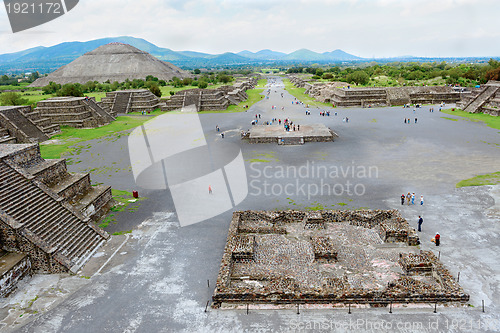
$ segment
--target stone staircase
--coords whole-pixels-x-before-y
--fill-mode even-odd
[[[48,140],[49,136],[43,132],[43,130],[37,126],[34,122],[27,118],[21,110],[22,107],[5,107],[0,110],[0,125],[9,131],[10,135],[16,137],[17,141],[24,142],[42,142]]]
[[[99,124],[102,125],[108,124],[117,119],[109,113],[96,103],[92,98],[87,98],[89,99],[84,99],[84,103],[94,112],[94,117],[99,120],[98,121]]]
[[[8,131],[8,130],[0,126],[0,144],[12,144],[17,142],[16,138],[11,136]]]
[[[112,202],[111,190],[109,186],[91,186],[89,174],[68,174],[65,159],[45,160],[39,155],[39,147],[35,144],[29,145],[4,145],[0,149],[0,236],[7,250],[14,250],[29,254],[35,270],[54,273],[78,270],[103,243],[109,236],[91,222],[106,212]]]
[[[492,97],[496,95],[500,88],[500,84],[493,84],[489,82],[486,85],[485,89],[481,92],[465,106],[464,111],[471,113],[475,113],[479,112],[482,106],[489,101]]]
[[[118,93],[115,95],[115,99],[112,107],[112,111],[114,114],[123,113],[127,113],[129,108],[131,93]]]
[[[61,132],[59,124],[53,124],[50,119],[46,117],[42,117],[38,111],[31,111],[31,107],[30,110],[25,110],[28,112],[23,112],[25,116],[38,126],[46,135],[51,136],[55,135],[56,134]]]

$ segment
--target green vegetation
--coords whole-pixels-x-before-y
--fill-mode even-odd
[[[275,155],[275,152],[262,153],[258,153],[255,151],[253,151],[251,156],[248,158],[244,160],[251,163],[258,163],[258,162],[262,163],[275,162],[279,162],[279,161]]]
[[[128,231],[115,232],[111,235],[121,235],[128,234],[132,233],[132,230],[126,230]]]
[[[297,67],[289,68],[286,73],[307,74],[309,78],[320,81],[336,81],[347,82],[362,86],[401,86],[458,84],[462,86],[474,86],[478,84],[483,84],[490,80],[498,80],[500,76],[500,61],[491,59],[487,64],[476,63],[478,64],[451,64],[444,62],[423,63],[411,62],[407,63],[397,62],[382,65],[375,63],[329,67],[331,66],[317,67]]]
[[[310,97],[310,96],[305,94],[305,88],[297,88],[291,83],[289,79],[283,79],[284,84],[285,86],[285,90],[286,90],[292,95],[304,103],[315,106],[320,107],[331,107],[331,104],[327,103],[323,103],[315,101],[314,98]]]
[[[60,158],[65,153],[71,153],[77,149],[77,144],[83,142],[123,133],[132,129],[151,119],[151,117],[123,116],[117,118],[117,120],[108,125],[93,129],[81,129],[65,126],[61,127],[62,133],[56,135],[50,140],[40,144],[41,153],[43,158],[48,159],[55,159]]]
[[[455,118],[445,117],[441,117],[441,118],[453,121],[457,121],[459,120]]]
[[[485,123],[490,127],[495,129],[499,129],[500,131],[500,117],[497,117],[486,114],[480,113],[472,114],[474,113],[469,113],[459,109],[455,109],[455,112],[450,109],[445,109],[447,110],[442,110],[441,112],[446,114],[460,116],[468,119],[472,121],[481,121]]]
[[[0,103],[5,106],[11,106],[24,105],[29,102],[28,101],[28,100],[22,97],[21,94],[14,92],[3,92],[0,96]]]
[[[116,223],[116,219],[115,217],[116,213],[121,212],[126,210],[130,212],[136,212],[140,205],[140,202],[148,198],[145,197],[133,198],[132,193],[127,191],[112,189],[113,199],[118,203],[111,208],[111,213],[107,217],[103,219],[99,227],[104,228],[108,227],[110,222]],[[123,231],[115,234],[122,234],[132,232],[131,231]],[[133,202],[129,201],[132,200]]]
[[[456,184],[457,188],[469,186],[495,185],[500,184],[500,172],[495,172],[495,173],[480,175],[474,177],[469,179],[463,180]]]

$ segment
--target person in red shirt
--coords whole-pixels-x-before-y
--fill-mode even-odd
[[[436,246],[439,246],[440,244],[440,235],[438,232],[435,236],[435,242]]]

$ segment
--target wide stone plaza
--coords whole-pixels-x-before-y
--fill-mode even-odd
[[[401,107],[344,108],[310,107],[311,115],[305,115],[306,105],[291,103],[296,99],[285,90],[281,77],[270,77],[269,82],[270,95],[243,113],[204,113],[199,115],[208,147],[223,140],[239,146],[244,159],[248,184],[248,196],[233,209],[202,222],[184,227],[180,226],[169,190],[150,190],[136,186],[131,172],[127,136],[96,140],[81,145],[80,154],[72,156],[69,172],[87,172],[93,169],[92,180],[126,191],[138,190],[140,197],[147,197],[137,210],[120,212],[106,230],[110,234],[119,231],[132,232],[113,236],[76,275],[37,275],[23,283],[17,292],[0,302],[0,327],[3,332],[328,332],[378,331],[387,332],[500,332],[500,264],[498,260],[500,224],[500,186],[490,186],[455,188],[458,181],[498,170],[500,156],[498,131],[481,123],[438,112],[439,105],[426,105],[415,110]],[[405,266],[412,271],[415,261],[424,273],[430,258],[437,258],[449,274],[450,281],[456,281],[469,298],[460,305],[438,301],[416,306],[406,302],[378,307],[365,304],[336,306],[330,303],[270,306],[264,309],[255,304],[213,308],[212,303],[234,211],[347,211],[355,209],[397,211],[412,229],[416,229],[419,215],[424,219],[418,245],[384,248],[380,236],[367,229],[362,230],[370,244],[359,238],[359,251],[379,247],[380,257],[357,263],[368,267],[369,275],[355,279],[354,261],[340,244],[325,245],[330,251],[317,251],[319,260],[333,260],[337,254],[339,279],[344,269],[351,284],[360,287],[394,282]],[[334,142],[310,142],[300,145],[253,144],[241,139],[241,133],[251,129],[256,113],[261,115],[259,122],[287,118],[302,126],[321,124],[339,134]],[[215,186],[197,208],[209,210],[221,195],[221,190]],[[347,223],[337,225],[336,234],[356,239],[355,227]],[[274,241],[283,243],[281,236],[259,235],[258,244]],[[401,204],[400,196],[409,192],[416,194],[415,204]],[[419,282],[439,288],[438,284],[423,273]],[[317,229],[307,229],[305,237],[323,237]],[[438,248],[430,239],[441,233],[441,243]],[[383,259],[383,251],[403,256]],[[306,247],[303,252],[311,257],[315,255],[312,247]],[[341,285],[341,280],[331,280],[330,286]],[[241,251],[241,260],[250,255],[249,251]],[[245,277],[245,264],[241,264],[240,276]],[[330,110],[329,118],[318,114]],[[271,260],[279,261],[281,257],[275,255]],[[225,134],[223,139],[215,127]],[[247,283],[253,289],[257,283]]]

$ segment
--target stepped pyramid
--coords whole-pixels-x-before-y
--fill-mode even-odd
[[[168,81],[175,76],[181,79],[187,77],[191,77],[191,74],[167,62],[162,61],[147,53],[127,44],[117,43],[112,43],[101,46],[81,56],[70,63],[58,69],[47,76],[38,79],[29,86],[34,87],[41,87],[47,85],[51,81],[59,84],[74,83],[78,83],[83,84],[89,81],[93,81],[104,82],[109,80],[111,82],[117,81],[122,82],[127,79],[131,80],[136,79],[145,79],[147,75],[152,75],[162,80]]]
[[[39,272],[57,273],[70,271],[75,273],[85,263],[110,236],[92,222],[106,213],[113,201],[110,187],[102,185],[91,186],[89,174],[71,174],[67,172],[65,159],[46,160],[41,157],[38,144],[2,144],[0,148],[0,248],[7,251],[24,253],[29,256],[33,270]]]

